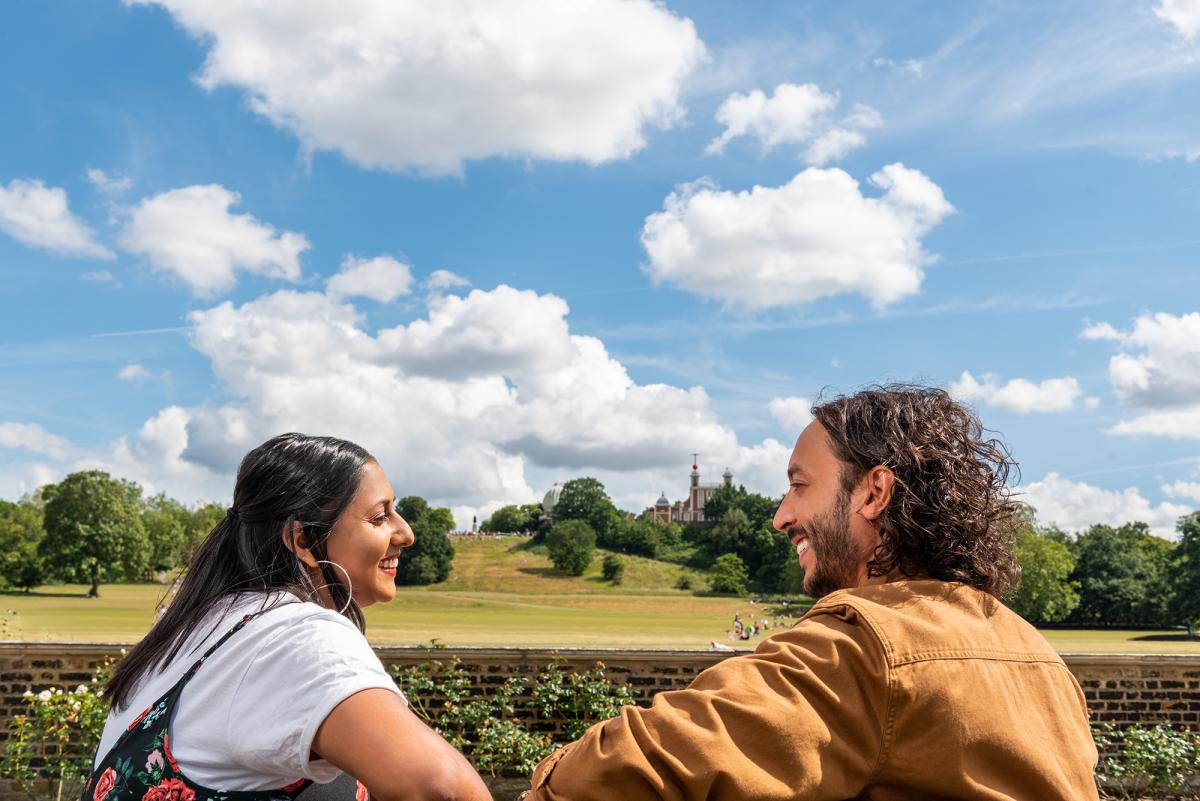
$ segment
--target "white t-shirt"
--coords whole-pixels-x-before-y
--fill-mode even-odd
[[[113,746],[129,724],[149,705],[167,692],[197,659],[244,616],[270,606],[221,645],[183,689],[171,726],[171,750],[187,779],[212,789],[231,790],[277,789],[304,777],[323,783],[334,780],[341,772],[326,760],[309,760],[314,734],[329,713],[344,699],[367,688],[389,689],[404,698],[363,635],[350,621],[333,611],[286,594],[246,594],[227,612],[216,612],[199,625],[169,667],[142,679],[122,712],[109,714],[98,750],[97,763]]]

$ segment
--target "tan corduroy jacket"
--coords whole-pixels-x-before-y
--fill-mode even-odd
[[[993,801],[1077,801],[1097,798],[1093,775],[1097,756],[1080,687],[1057,654],[1036,630],[989,595],[958,583],[904,580],[835,592],[818,602],[795,626],[764,641],[753,654],[728,659],[701,673],[688,689],[657,694],[649,709],[626,707],[617,718],[593,726],[581,739],[552,754],[536,769],[529,798],[538,801],[648,801],[652,799],[732,801],[799,801],[803,799],[975,799]]]

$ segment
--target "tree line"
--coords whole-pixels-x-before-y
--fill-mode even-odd
[[[46,485],[16,502],[0,500],[0,585],[27,590],[52,582],[90,584],[89,596],[97,597],[104,583],[149,581],[186,566],[194,551],[226,514],[226,506],[206,502],[190,507],[162,493],[145,497],[141,485],[97,470],[74,472],[58,483]],[[407,520],[416,535],[416,543],[401,553],[397,571],[397,584],[429,584],[444,581],[450,574],[454,551],[447,533],[455,527],[450,509],[430,506],[422,497],[410,496],[397,500],[397,511]]]
[[[790,542],[771,525],[779,499],[747,491],[743,485],[718,488],[704,507],[709,522],[683,525],[636,517],[617,508],[598,479],[579,478],[566,482],[550,519],[543,516],[539,504],[499,508],[483,525],[484,530],[502,532],[535,531],[535,540],[544,542],[556,567],[578,576],[593,562],[596,548],[674,562],[708,572],[710,590],[721,593],[801,594],[803,575]],[[1064,624],[1094,627],[1200,627],[1200,511],[1178,520],[1179,541],[1173,542],[1153,535],[1145,523],[1131,522],[1121,526],[1097,524],[1073,536],[1056,528],[1038,526],[1034,509],[1024,506],[1013,531],[1015,551],[1022,567],[1022,578],[1007,603],[1037,625]],[[610,561],[604,574],[620,574],[623,570]]]

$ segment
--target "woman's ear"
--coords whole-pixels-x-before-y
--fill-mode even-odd
[[[284,546],[294,553],[298,559],[310,569],[317,568],[317,559],[308,548],[301,524],[297,521],[293,521],[283,529],[282,536]]]

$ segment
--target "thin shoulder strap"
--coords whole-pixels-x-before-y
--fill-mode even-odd
[[[254,618],[266,611],[265,609],[255,613],[246,615],[239,621],[203,654],[181,678],[180,685],[184,684],[191,679],[209,657],[229,639],[240,630]]]

